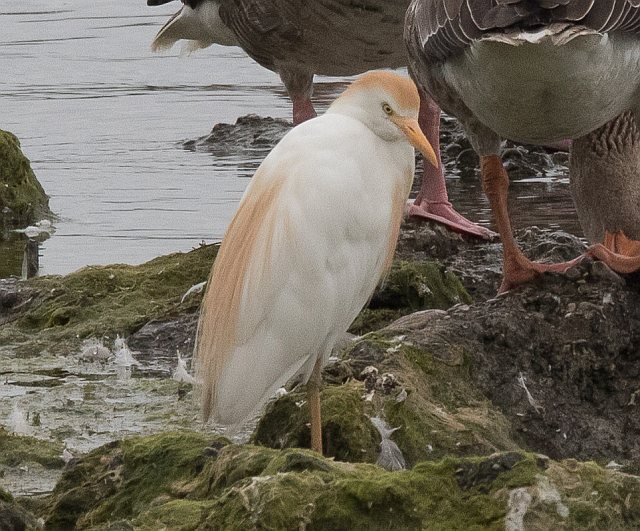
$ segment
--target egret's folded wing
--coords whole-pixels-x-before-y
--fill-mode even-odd
[[[273,282],[286,282],[286,278],[280,274],[273,275],[271,257],[276,237],[281,241],[285,236],[282,232],[286,224],[280,204],[280,194],[285,179],[267,175],[259,169],[227,231],[215,261],[202,306],[198,329],[195,358],[197,378],[202,387],[203,411],[206,420],[215,408],[217,385],[223,370],[233,352],[247,342],[272,305],[269,299],[280,288]]]

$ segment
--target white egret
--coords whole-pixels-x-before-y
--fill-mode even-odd
[[[360,76],[335,100],[325,114],[296,126],[276,145],[257,170],[226,233],[216,259],[201,310],[195,356],[196,378],[201,388],[204,418],[234,426],[254,416],[278,388],[297,375],[308,383],[312,449],[322,452],[319,391],[322,369],[334,345],[356,317],[391,264],[405,204],[414,174],[414,146],[434,165],[438,158],[418,126],[419,94],[412,81],[392,73],[378,71]],[[357,208],[351,207],[354,196],[358,198]]]

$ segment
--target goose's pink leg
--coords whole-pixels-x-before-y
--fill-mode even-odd
[[[496,236],[494,232],[484,227],[477,225],[456,212],[448,199],[443,168],[441,163],[439,143],[440,121],[440,109],[430,98],[422,96],[419,117],[419,123],[426,137],[431,144],[438,157],[439,167],[435,168],[429,164],[424,164],[421,189],[414,203],[409,208],[407,213],[411,216],[426,219],[440,223],[454,231],[484,239],[490,239]]]

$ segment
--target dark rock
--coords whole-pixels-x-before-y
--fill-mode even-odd
[[[196,139],[183,142],[184,148],[196,151],[206,151],[218,156],[225,156],[250,152],[255,154],[268,153],[273,147],[292,127],[291,123],[282,119],[267,117],[262,117],[251,114],[238,118],[235,124],[218,123],[213,128],[210,134]]]
[[[184,358],[189,358],[192,353],[197,326],[198,316],[197,312],[184,315],[171,319],[159,319],[150,321],[128,338],[128,345],[142,354],[141,358],[175,357],[177,349],[181,352]]]

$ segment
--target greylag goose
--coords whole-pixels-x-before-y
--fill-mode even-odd
[[[402,41],[404,16],[410,0],[316,0],[308,2],[297,0],[182,0],[183,7],[160,29],[151,46],[156,51],[169,48],[182,38],[190,41],[190,49],[204,48],[213,44],[237,45],[262,66],[279,74],[292,101],[294,126],[317,115],[311,101],[314,74],[333,76],[352,75],[379,68],[395,68],[407,65],[406,50]],[[409,210],[410,215],[428,219],[444,224],[456,231],[487,239],[494,235],[490,230],[472,223],[454,210],[448,199],[442,165],[437,168],[425,163],[420,194]],[[428,139],[438,153],[440,109],[432,102],[423,99],[420,111],[420,123]],[[148,0],[148,5],[162,5],[172,0]]]
[[[264,159],[248,187],[220,248],[203,302],[198,329],[195,364],[202,391],[204,416],[233,427],[253,417],[278,388],[297,375],[308,383],[312,448],[322,454],[320,399],[321,370],[336,343],[367,302],[378,283],[391,266],[405,203],[414,177],[415,146],[432,165],[437,163],[436,156],[418,125],[419,95],[413,81],[389,72],[370,72],[355,80],[321,117],[314,118],[291,130]],[[366,197],[368,203],[355,212],[350,207],[353,196]]]
[[[635,231],[620,221],[622,212],[611,216],[590,216],[583,213],[600,200],[599,209],[616,210],[622,192],[616,177],[624,167],[629,184],[638,169],[634,132],[640,94],[640,0],[413,0],[408,10],[405,25],[405,40],[409,53],[409,68],[418,83],[444,111],[459,119],[481,159],[482,179],[503,244],[503,280],[500,290],[505,291],[546,271],[563,272],[579,260],[558,264],[543,264],[530,261],[523,255],[513,237],[507,206],[508,177],[500,157],[501,140],[505,138],[532,144],[547,144],[567,139],[576,139],[577,147],[570,159],[578,177],[577,206],[594,226],[585,227],[586,234],[595,239],[589,252],[620,271],[623,262],[627,271],[634,262],[637,268],[639,258],[619,255],[637,251],[637,246],[628,239],[639,237],[637,220],[638,202],[635,202]],[[601,174],[594,171],[595,164],[608,175],[607,189],[598,184]],[[584,186],[589,182],[599,186],[585,195]],[[601,194],[605,191],[611,195],[604,200]],[[616,159],[617,166],[607,164]]]

